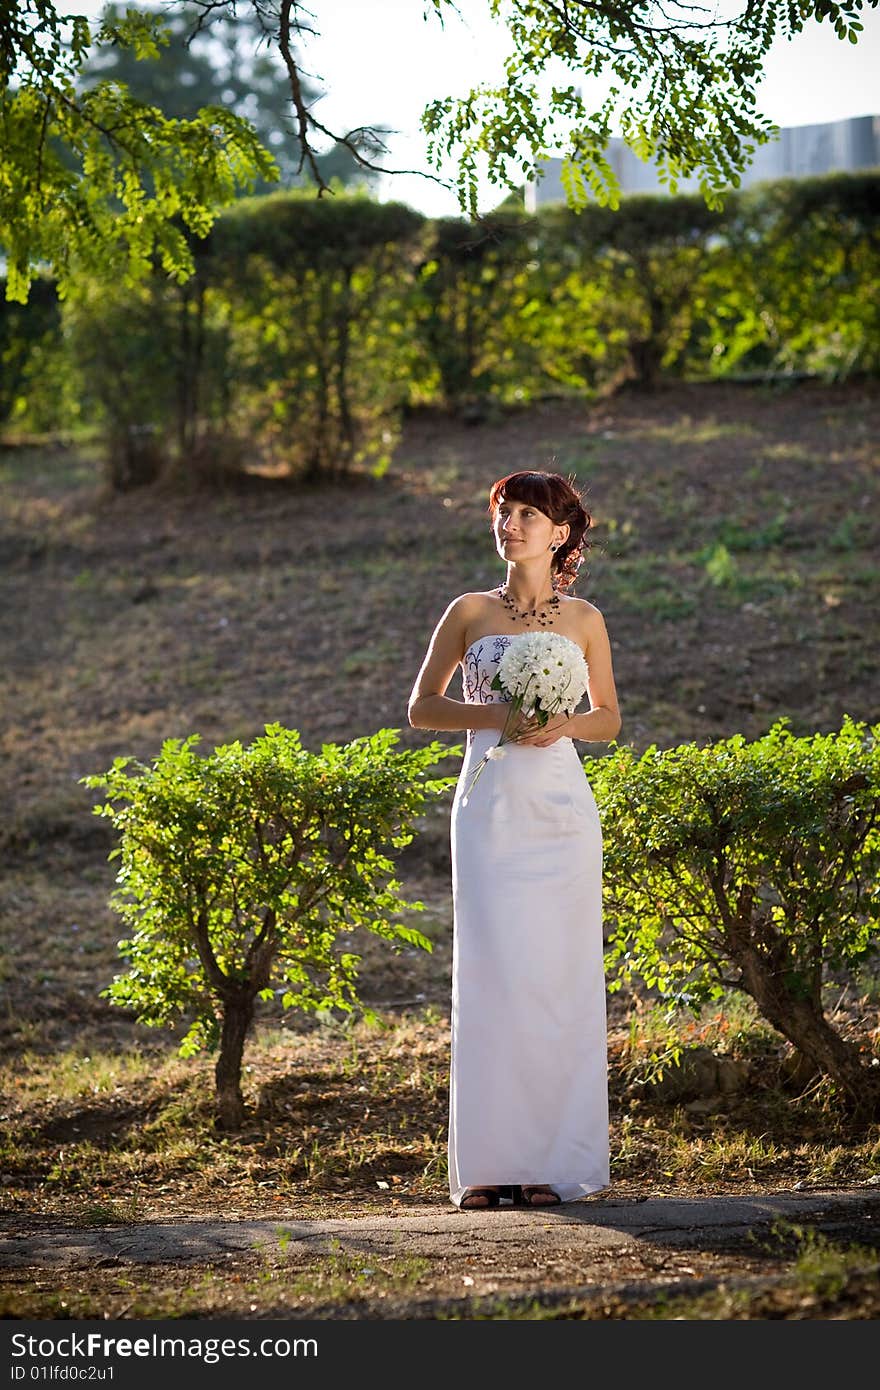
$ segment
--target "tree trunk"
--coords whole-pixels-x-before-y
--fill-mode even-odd
[[[246,1112],[240,1084],[244,1046],[252,1022],[254,1010],[254,994],[240,990],[225,999],[219,1056],[215,1068],[216,1125],[220,1130],[239,1130],[243,1124]]]
[[[332,472],[336,475],[344,475],[350,469],[356,450],[356,428],[350,405],[349,394],[349,370],[350,342],[353,311],[351,307],[351,269],[344,269],[344,300],[336,315],[337,330],[336,337],[335,364],[336,393],[341,435],[340,445]]]
[[[166,466],[166,456],[163,442],[159,430],[150,424],[139,425],[124,422],[110,429],[107,446],[107,477],[113,492],[125,492],[154,483],[162,474]]]
[[[662,348],[653,337],[633,337],[628,344],[634,383],[643,390],[650,391],[655,389],[659,380]]]
[[[873,1119],[880,1114],[880,1075],[862,1061],[858,1049],[846,1041],[827,1021],[819,1003],[810,997],[793,991],[786,983],[786,975],[791,973],[787,952],[782,942],[766,954],[757,950],[752,941],[739,940],[731,949],[731,955],[741,972],[742,987],[755,1001],[762,1015],[805,1057],[822,1073],[835,1081],[845,1094],[848,1106],[853,1112]]]
[[[198,275],[183,288],[179,300],[179,318],[180,334],[177,413],[177,440],[180,472],[187,473],[187,457],[195,445],[198,432],[199,400],[204,354],[204,325],[205,289]]]

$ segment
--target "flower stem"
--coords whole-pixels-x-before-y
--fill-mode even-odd
[[[522,707],[524,696],[521,692],[510,701],[504,724],[502,728],[498,742],[494,747],[500,747],[507,743],[517,741],[515,734],[511,734]],[[466,805],[469,797],[493,750],[489,750],[483,756],[478,764],[461,804]]]

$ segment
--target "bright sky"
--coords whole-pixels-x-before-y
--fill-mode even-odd
[[[458,0],[459,18],[451,8],[442,27],[427,0],[307,0],[320,37],[311,41],[302,56],[304,67],[327,93],[314,112],[323,124],[336,131],[367,123],[392,128],[399,133],[388,138],[387,167],[427,170],[425,139],[418,126],[422,108],[435,97],[464,94],[473,86],[498,76],[508,49],[505,26],[491,19],[487,0]],[[829,24],[812,23],[793,41],[778,40],[769,53],[759,94],[760,112],[781,126],[796,126],[880,113],[880,8],[862,13],[863,32],[857,45],[839,41]],[[405,202],[429,215],[454,215],[459,211],[455,194],[418,175],[400,174],[383,179],[378,196]],[[60,11],[94,15],[102,8],[92,0],[55,0]],[[500,200],[503,191],[484,189],[480,198],[488,208]],[[715,7],[730,12],[730,2]]]

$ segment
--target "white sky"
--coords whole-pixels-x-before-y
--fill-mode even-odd
[[[458,0],[459,19],[451,9],[442,27],[427,0],[308,0],[320,38],[313,39],[301,55],[304,69],[317,79],[326,94],[314,114],[333,131],[369,123],[395,129],[399,134],[388,138],[387,167],[427,170],[425,139],[419,128],[420,111],[435,97],[465,94],[470,87],[499,76],[508,47],[504,25],[490,18],[487,0]],[[792,41],[778,40],[770,51],[757,97],[761,113],[780,126],[796,126],[880,113],[880,8],[862,13],[864,29],[857,45],[839,41],[830,25],[812,23]],[[455,215],[459,210],[454,194],[415,174],[383,178],[378,196],[405,202],[429,215]],[[95,15],[102,8],[92,0],[55,0],[59,11]],[[504,196],[501,189],[482,189],[481,202],[489,208]]]

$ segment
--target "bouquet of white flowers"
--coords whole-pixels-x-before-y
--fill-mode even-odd
[[[487,761],[504,756],[503,744],[519,742],[517,727],[522,713],[544,727],[552,715],[562,713],[569,715],[575,710],[587,687],[588,671],[583,653],[574,641],[558,633],[542,631],[513,636],[504,653],[489,688],[501,691],[509,705],[508,713],[497,745],[488,749],[478,765],[462,803],[464,805]]]

